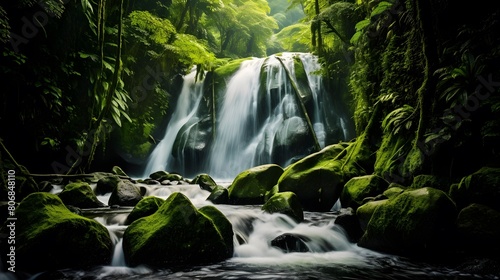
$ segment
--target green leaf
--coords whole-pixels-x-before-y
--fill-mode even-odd
[[[371,11],[370,17],[373,17],[380,14],[384,12],[390,8],[392,7],[393,3],[385,1],[383,1],[379,3],[372,12]]]

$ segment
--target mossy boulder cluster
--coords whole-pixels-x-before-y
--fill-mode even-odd
[[[196,210],[187,197],[180,193],[171,194],[154,214],[139,219],[134,222],[126,229],[123,239],[123,248],[127,264],[131,266],[146,264],[158,267],[164,267],[172,265],[212,263],[226,259],[233,255],[233,236],[232,225],[220,211],[211,206],[206,206]]]
[[[499,244],[493,236],[499,234],[498,223],[500,199],[500,168],[485,167],[461,179],[459,183],[453,184],[447,178],[426,174],[421,174],[415,177],[405,185],[391,182],[389,177],[383,177],[385,173],[364,175],[356,166],[367,166],[376,162],[368,157],[362,146],[355,142],[351,144],[337,144],[329,146],[290,165],[280,172],[280,166],[270,165],[258,166],[240,173],[228,189],[219,186],[213,189],[211,196],[216,197],[229,192],[229,204],[263,204],[262,209],[269,213],[284,213],[299,222],[303,220],[303,210],[314,211],[330,211],[337,200],[341,201],[342,207],[351,209],[351,215],[338,223],[341,227],[345,224],[350,240],[363,247],[394,254],[406,256],[429,256],[456,251],[477,251],[474,245]],[[361,141],[367,141],[367,137],[361,137]]]
[[[67,268],[82,268],[91,266],[108,265],[111,261],[113,246],[108,230],[97,221],[83,217],[73,213],[68,209],[57,195],[47,193],[37,192],[26,197],[16,208],[16,214],[17,220],[15,224],[16,238],[16,262],[18,270],[34,272]],[[2,234],[8,233],[7,223],[1,230]],[[1,242],[6,246],[6,242]]]

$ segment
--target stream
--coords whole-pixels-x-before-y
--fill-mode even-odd
[[[127,227],[124,222],[132,207],[123,207],[116,209],[93,209],[83,210],[83,215],[94,219],[106,226],[109,231],[115,246],[112,260],[109,265],[82,270],[71,269],[39,273],[30,277],[31,280],[83,279],[500,279],[496,276],[488,276],[467,274],[450,268],[412,261],[401,257],[379,253],[359,247],[355,244],[348,241],[342,229],[334,223],[335,219],[343,210],[337,205],[329,212],[304,212],[305,221],[297,223],[285,215],[264,213],[259,206],[225,205],[213,205],[223,212],[233,225],[235,250],[232,258],[216,264],[199,266],[174,267],[166,269],[158,269],[142,265],[130,268],[126,264],[121,245],[123,234]],[[156,186],[143,185],[148,189],[147,194],[165,198],[176,191],[186,195],[197,208],[212,204],[206,200],[210,192],[201,189],[198,185]],[[286,253],[279,249],[270,245],[270,241],[283,233],[293,233],[304,237],[309,252],[300,252]],[[97,196],[102,202],[107,204],[109,197],[108,195]],[[0,274],[0,279],[17,279],[8,276]],[[56,194],[61,189],[54,189]]]

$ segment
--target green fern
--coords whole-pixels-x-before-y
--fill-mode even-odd
[[[454,107],[459,104],[464,104],[468,98],[474,91],[477,84],[477,77],[484,72],[484,65],[482,62],[481,56],[474,57],[471,53],[465,52],[461,58],[461,64],[458,68],[447,67],[436,70],[434,74],[437,75],[438,79],[437,87],[439,94],[439,99],[447,104],[451,107]]]
[[[409,131],[412,127],[414,123],[413,118],[415,110],[412,106],[406,104],[402,107],[398,108],[389,113],[384,119],[382,123],[382,127],[386,133],[390,132],[393,134],[397,134],[403,131]]]

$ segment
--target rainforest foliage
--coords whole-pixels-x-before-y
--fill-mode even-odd
[[[385,1],[349,0],[141,0],[8,0],[0,3],[0,73],[2,81],[0,120],[2,145],[0,164],[23,164],[31,171],[59,173],[79,172],[136,160],[148,154],[160,136],[181,81],[179,77],[195,67],[200,75],[237,59],[286,51],[315,52],[321,59],[328,88],[335,97],[350,101],[359,143],[366,147],[355,151],[370,151],[368,160],[361,166],[368,172],[375,171],[391,181],[404,181],[418,173],[434,173],[445,176],[458,177],[483,165],[498,162],[500,130],[499,66],[500,44],[499,9],[490,2],[465,6],[446,0],[391,0]]]

